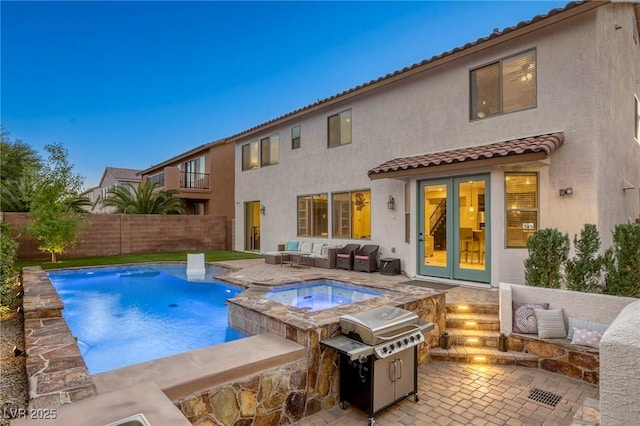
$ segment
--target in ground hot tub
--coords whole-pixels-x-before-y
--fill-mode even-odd
[[[277,287],[268,292],[264,296],[265,298],[289,305],[310,312],[314,312],[338,306],[363,301],[387,294],[380,290],[359,286],[352,285],[337,281],[323,279],[310,281],[303,284],[299,283]]]

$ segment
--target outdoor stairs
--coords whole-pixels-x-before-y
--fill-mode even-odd
[[[498,348],[498,344],[500,333],[499,304],[446,304],[446,331],[449,335],[449,350],[441,347],[431,348],[430,355],[432,360],[458,362],[509,365],[517,365],[537,368],[538,364],[538,357],[531,354],[514,351],[501,352]]]

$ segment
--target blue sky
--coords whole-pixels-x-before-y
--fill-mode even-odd
[[[568,3],[559,1],[285,2],[237,2],[100,1],[42,2],[0,1],[1,27],[1,122],[12,139],[20,139],[40,151],[45,144],[59,141],[69,150],[69,159],[88,187],[97,185],[106,166],[144,169],[202,144],[230,136],[281,115],[490,34],[494,28],[503,29]]]

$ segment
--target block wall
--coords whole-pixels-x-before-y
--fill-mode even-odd
[[[228,219],[224,216],[196,215],[92,215],[88,214],[86,225],[80,232],[76,246],[58,258],[118,255],[179,251],[224,249],[231,246],[229,233],[227,229]],[[29,216],[25,213],[5,213],[1,217],[3,222],[10,224],[14,238],[19,242],[18,255],[19,259],[41,259],[49,256],[38,251],[38,242],[27,234],[24,228],[29,224]]]

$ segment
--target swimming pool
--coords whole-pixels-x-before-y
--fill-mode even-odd
[[[93,374],[242,338],[246,335],[228,326],[228,313],[226,301],[244,290],[218,281],[211,277],[222,270],[208,267],[205,281],[193,282],[186,281],[186,266],[173,264],[72,270],[47,272],[65,306],[63,315],[76,339],[89,370]]]
[[[369,299],[386,294],[385,292],[378,290],[354,286],[338,281],[324,280],[314,280],[303,283],[297,283],[276,288],[266,293],[264,297],[273,300],[293,306],[311,312],[332,308],[340,305],[353,303]]]

